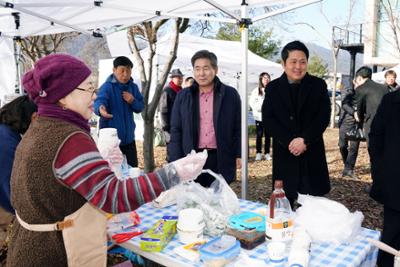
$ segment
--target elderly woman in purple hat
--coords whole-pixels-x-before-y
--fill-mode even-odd
[[[96,92],[90,77],[91,71],[83,62],[76,58],[65,54],[55,54],[40,59],[31,70],[23,76],[23,86],[38,107],[38,117],[31,125],[17,148],[11,179],[11,201],[16,213],[17,220],[13,226],[6,266],[106,266],[106,213],[119,213],[133,210],[157,197],[161,192],[183,180],[192,179],[199,174],[205,162],[204,155],[197,154],[189,155],[181,161],[176,161],[155,172],[122,181],[117,179],[105,160],[101,157],[95,143],[90,136],[88,121],[92,115]],[[119,149],[116,153],[116,159],[122,162],[122,155]],[[192,163],[193,168],[187,169],[187,163]]]

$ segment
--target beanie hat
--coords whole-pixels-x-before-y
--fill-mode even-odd
[[[24,74],[22,82],[24,88],[28,93],[32,100],[37,104],[45,103],[49,104],[56,103],[62,98],[67,95],[77,87],[91,74],[91,70],[80,60],[72,56],[65,54],[52,54],[38,60],[35,64],[33,69]]]

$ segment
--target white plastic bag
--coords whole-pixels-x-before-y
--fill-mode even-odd
[[[178,211],[187,208],[197,208],[203,211],[206,226],[205,229],[205,233],[212,236],[217,236],[223,234],[227,225],[228,217],[239,212],[240,207],[239,205],[239,201],[236,195],[226,182],[224,178],[220,175],[216,174],[210,170],[203,170],[203,174],[205,172],[213,175],[216,180],[212,184],[210,188],[205,188],[199,184],[192,181],[178,185],[177,198],[177,207]]]
[[[302,206],[296,210],[295,225],[304,227],[309,235],[311,236],[313,242],[322,242],[320,243],[330,242],[338,244],[350,241],[359,233],[364,216],[360,211],[352,213],[343,205],[338,202],[325,198],[299,194],[298,201]]]

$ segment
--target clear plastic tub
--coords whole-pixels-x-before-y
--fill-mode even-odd
[[[225,265],[232,261],[239,255],[240,251],[240,242],[233,236],[224,235],[213,239],[201,247],[199,251],[200,253],[200,258],[203,263],[208,267],[220,267]]]

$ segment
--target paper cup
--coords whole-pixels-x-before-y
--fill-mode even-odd
[[[280,262],[284,260],[285,256],[285,243],[281,242],[270,242],[267,246],[267,250],[269,258],[271,262]]]

